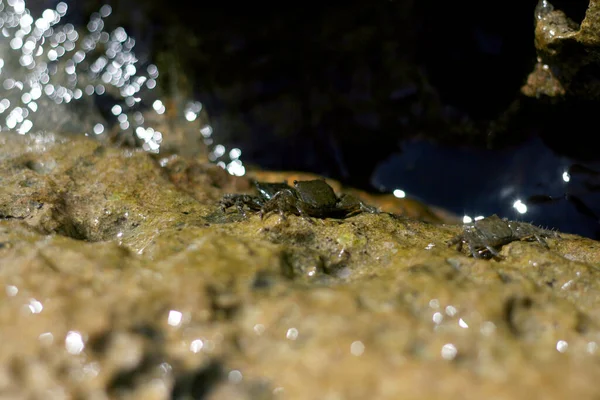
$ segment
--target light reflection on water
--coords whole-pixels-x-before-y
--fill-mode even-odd
[[[71,354],[76,355],[81,353],[85,349],[85,345],[82,334],[77,331],[69,331],[65,338],[65,347],[67,351]]]
[[[157,98],[157,80],[160,74],[158,67],[150,62],[141,62],[147,56],[138,57],[134,50],[136,42],[121,26],[109,30],[105,21],[112,13],[111,5],[106,4],[90,16],[86,28],[60,22],[70,10],[67,2],[59,2],[55,8],[40,10],[34,16],[24,0],[0,0],[0,130],[23,134],[40,131],[82,133],[91,136],[101,137],[105,136],[131,138],[147,152],[159,153],[164,140],[164,134],[148,118],[152,112],[159,116],[168,112],[164,101]],[[229,150],[215,142],[211,125],[203,124],[197,128],[198,136],[210,150],[209,158],[233,175],[245,175],[245,168],[240,160],[241,150],[234,148]],[[197,120],[203,108],[201,102],[191,100],[182,105],[181,117],[190,123]],[[107,115],[103,114],[98,104],[109,102]]]
[[[403,151],[382,162],[374,173],[372,179],[373,185],[386,191],[391,191],[400,186],[406,194],[421,199],[426,203],[442,207],[463,217],[463,223],[469,223],[494,214],[514,220],[518,220],[594,238],[600,236],[600,225],[598,219],[587,214],[600,214],[600,191],[588,189],[598,186],[599,174],[590,170],[600,171],[600,162],[587,162],[576,177],[570,170],[574,164],[581,163],[567,157],[558,155],[545,145],[538,136],[524,142],[516,148],[493,150],[448,147],[418,140],[403,143]],[[544,202],[533,202],[532,198],[546,195],[549,199]],[[592,212],[582,213],[578,198]]]

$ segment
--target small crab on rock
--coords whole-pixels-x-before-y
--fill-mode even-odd
[[[223,212],[234,205],[242,215],[246,215],[245,208],[259,212],[261,219],[270,213],[278,212],[284,220],[287,214],[293,214],[305,218],[309,217],[324,218],[345,218],[361,212],[378,213],[378,209],[365,204],[353,195],[345,194],[337,196],[331,186],[323,179],[302,181],[294,181],[294,187],[290,186],[286,183],[274,183],[254,182],[259,195],[255,196],[244,194],[226,194],[219,203]]]
[[[536,239],[544,248],[549,248],[547,243],[544,238],[555,237],[559,237],[557,232],[540,228],[528,223],[514,221],[510,221],[505,218],[501,218],[495,215],[470,223],[464,225],[463,232],[452,239],[448,242],[448,246],[457,245],[457,250],[461,251],[464,243],[466,243],[472,256],[476,258],[490,258],[490,256],[497,258],[502,258],[498,252],[498,248],[514,241]]]

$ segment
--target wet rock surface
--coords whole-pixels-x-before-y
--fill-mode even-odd
[[[501,261],[476,259],[447,246],[447,242],[463,230],[459,225],[439,225],[387,214],[361,214],[345,219],[306,219],[290,216],[283,222],[276,214],[262,220],[252,213],[244,220],[234,209],[224,214],[216,204],[224,192],[244,191],[244,182],[199,164],[159,160],[143,152],[106,147],[87,139],[67,139],[51,135],[0,137],[0,297],[0,391],[5,398],[285,399],[510,398],[591,398],[600,394],[595,378],[600,372],[600,243],[570,234],[547,239],[549,250],[535,242],[515,241],[500,248]]]
[[[598,100],[600,96],[600,90],[597,79],[599,68],[598,62],[600,53],[600,2],[594,0],[590,1],[582,20],[578,21],[573,9],[576,2],[564,4],[566,9],[561,8],[562,2],[556,7],[550,1],[540,0],[535,11],[536,26],[535,31],[535,43],[538,56],[538,62],[535,67],[522,91],[525,95],[533,97],[546,96],[550,98],[568,96],[582,100]]]

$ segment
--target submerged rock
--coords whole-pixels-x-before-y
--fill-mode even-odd
[[[436,225],[389,214],[361,214],[345,219],[304,219],[291,215],[283,222],[276,214],[263,220],[253,213],[244,219],[234,210],[223,213],[216,204],[224,192],[245,190],[241,180],[192,163],[161,163],[145,152],[106,147],[87,139],[66,139],[52,135],[0,136],[0,284],[4,289],[0,303],[0,391],[9,398],[177,398],[304,399],[308,398],[383,399],[416,398],[588,398],[600,395],[595,379],[600,371],[600,268],[600,243],[570,234],[547,239],[549,250],[536,243],[516,241],[502,246],[500,260],[476,260],[447,246],[447,242],[463,230],[459,225]]]

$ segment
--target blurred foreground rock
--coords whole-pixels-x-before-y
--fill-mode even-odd
[[[593,398],[600,395],[596,379],[600,371],[600,242],[571,235],[549,240],[550,250],[529,242],[514,242],[502,248],[503,261],[476,260],[445,246],[447,241],[462,230],[458,225],[436,225],[387,214],[309,221],[291,216],[284,222],[275,214],[262,221],[255,215],[243,220],[235,211],[221,212],[216,203],[224,192],[251,190],[247,181],[229,176],[217,167],[191,163],[173,156],[160,161],[141,151],[114,149],[84,138],[4,135],[0,137],[0,286],[0,397],[8,399],[122,398],[129,399],[404,399],[427,398],[470,399]]]

